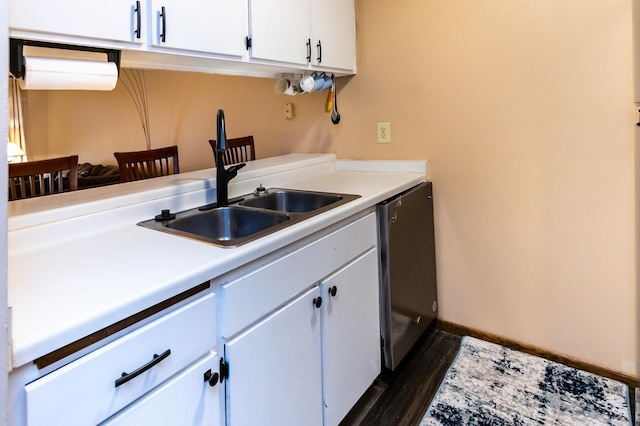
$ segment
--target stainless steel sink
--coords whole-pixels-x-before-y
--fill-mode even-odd
[[[155,218],[137,224],[152,229],[194,239],[227,248],[234,247],[250,242],[334,208],[360,197],[359,195],[280,189],[270,189],[259,195],[247,194],[231,205],[218,207],[214,204],[200,207],[173,214],[166,210]]]
[[[240,205],[272,210],[295,213],[304,213],[320,209],[343,200],[343,196],[336,194],[323,193],[304,191],[279,189],[275,189],[268,192],[268,193],[239,203]]]
[[[291,220],[291,216],[279,212],[254,209],[237,206],[221,207],[205,210],[194,209],[176,214],[176,218],[165,220],[153,220],[141,222],[140,225],[146,227],[170,233],[184,236],[226,247],[232,247],[240,245],[252,240],[266,235],[276,229],[280,229],[286,222]]]

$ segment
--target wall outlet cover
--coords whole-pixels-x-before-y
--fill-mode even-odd
[[[391,137],[390,122],[378,122],[377,125],[377,142],[380,143],[391,143]]]
[[[293,105],[290,103],[287,103],[283,104],[283,115],[285,119],[292,119],[293,117]]]

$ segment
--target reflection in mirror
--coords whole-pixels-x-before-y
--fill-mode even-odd
[[[214,157],[208,141],[215,138],[215,112],[223,107],[227,116],[227,133],[230,138],[254,135],[259,158],[271,157],[294,152],[327,152],[333,138],[331,134],[332,127],[323,109],[324,97],[323,93],[313,93],[296,98],[296,116],[293,121],[282,117],[282,97],[273,93],[273,79],[158,70],[138,70],[121,68],[121,75],[114,91],[31,90],[22,92],[14,98],[22,105],[22,124],[16,127],[24,134],[26,143],[24,160],[39,160],[78,154],[78,186],[81,190],[119,183],[120,179],[114,152],[138,151],[176,145],[180,148],[180,173],[215,168]]]

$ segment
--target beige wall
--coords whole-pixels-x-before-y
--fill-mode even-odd
[[[157,71],[147,73],[154,147],[178,143],[184,171],[210,166],[213,160],[206,140],[215,136],[215,109],[225,108],[229,137],[254,134],[259,157],[291,152],[334,152],[341,158],[428,159],[430,178],[434,181],[439,295],[441,318],[629,374],[638,375],[639,292],[636,278],[634,124],[637,119],[632,97],[631,0],[483,0],[403,0],[397,1],[357,0],[358,75],[338,80],[341,124],[333,127],[323,109],[325,93],[285,98],[273,94],[273,81]],[[144,140],[129,95],[120,87],[110,93],[28,93],[28,137],[36,156],[71,150],[80,154],[80,161],[113,163],[112,151],[144,149]],[[392,144],[376,144],[375,122],[391,121]],[[297,117],[289,122],[281,117],[281,103],[293,102]]]
[[[221,107],[225,112],[228,138],[251,134],[255,137],[257,156],[262,157],[278,155],[292,151],[305,152],[326,152],[330,146],[329,134],[330,120],[324,109],[327,92],[292,97],[275,95],[273,80],[163,71],[145,71],[148,95],[151,136],[151,146],[155,148],[175,144],[179,146],[181,170],[186,171],[213,167],[213,155],[207,140],[216,138],[216,111]],[[75,153],[79,155],[79,161],[95,164],[116,164],[113,151],[146,150],[145,139],[135,106],[124,85],[120,81],[113,92],[53,91],[25,91],[27,153],[31,159]],[[289,121],[282,116],[283,103],[294,103],[295,118]]]
[[[627,0],[563,1],[500,0],[360,1],[358,5],[358,73],[341,92],[344,123],[332,149],[339,157],[422,158],[429,160],[430,177],[434,182],[440,311],[441,318],[544,348],[630,374],[637,374],[637,290],[635,274],[634,175],[634,125],[636,118],[632,95],[631,1]],[[375,142],[375,121],[391,121],[392,145],[378,147]]]

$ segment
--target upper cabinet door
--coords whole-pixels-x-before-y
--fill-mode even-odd
[[[245,39],[248,33],[248,21],[246,1],[230,0],[152,0],[150,21],[151,28],[150,41],[151,45],[178,49],[235,56],[242,56],[246,54]]]
[[[112,0],[108,1],[68,0],[47,1],[37,0],[9,0],[9,20],[10,34],[17,37],[31,33],[46,34],[46,39],[64,42],[66,37],[79,37],[96,40],[142,44],[144,39],[145,7],[147,2],[132,0]]]
[[[310,4],[308,0],[250,0],[251,58],[262,59],[294,64],[307,65],[311,56],[310,27]]]
[[[312,63],[320,67],[337,68],[348,70],[355,70],[356,62],[356,39],[354,2],[350,0],[313,0],[311,13],[313,50]]]

